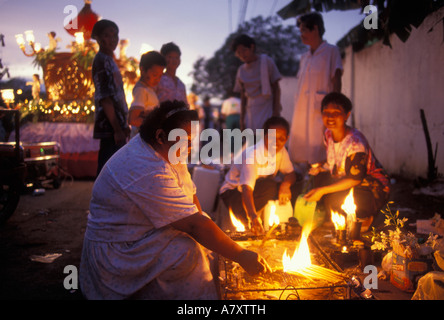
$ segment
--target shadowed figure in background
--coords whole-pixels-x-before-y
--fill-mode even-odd
[[[127,122],[128,112],[128,107],[125,98],[124,88],[121,74],[114,58],[114,51],[118,45],[119,39],[118,35],[119,31],[118,27],[114,22],[104,19],[97,22],[93,28],[91,37],[97,41],[100,49],[94,58],[92,68],[92,74],[95,90],[94,98],[95,102],[95,117],[93,138],[100,139],[97,174],[98,175],[104,165],[112,155],[126,143],[130,133],[130,129]]]

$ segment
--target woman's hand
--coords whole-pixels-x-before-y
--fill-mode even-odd
[[[257,216],[251,220],[251,230],[255,235],[259,235],[264,234],[264,231],[262,221],[260,217]]]
[[[320,163],[314,163],[316,164],[312,164],[308,172],[309,174],[310,175],[315,176],[322,172],[324,172],[326,171]]]
[[[282,205],[287,203],[290,199],[291,201],[291,195],[292,197],[291,191],[289,186],[282,184],[281,185],[279,189],[279,196],[278,194],[279,204],[281,204]]]
[[[253,276],[258,274],[267,272],[271,272],[271,269],[265,259],[257,253],[249,250],[243,250],[239,255],[237,261],[241,266],[249,275]]]
[[[323,189],[324,188],[316,188],[309,191],[305,194],[303,198],[307,201],[310,202],[315,202],[320,201],[320,200],[324,194]]]

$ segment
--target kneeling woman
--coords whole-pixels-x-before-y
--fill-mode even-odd
[[[332,210],[339,211],[351,188],[354,188],[354,199],[356,206],[356,217],[362,221],[362,231],[366,231],[370,226],[378,213],[387,202],[390,190],[388,177],[374,155],[364,135],[359,131],[346,125],[352,109],[352,103],[346,96],[340,93],[333,92],[325,96],[321,105],[322,118],[326,130],[324,136],[326,148],[326,161],[320,166],[311,168],[309,173],[316,176],[315,181],[315,187],[304,196],[307,201],[316,201],[323,200],[328,213]]]
[[[253,275],[267,270],[267,264],[257,253],[243,249],[233,241],[210,219],[201,211],[195,196],[195,189],[188,171],[169,160],[169,151],[177,142],[168,140],[169,133],[174,129],[184,129],[190,143],[191,139],[191,121],[198,121],[197,113],[188,109],[184,103],[166,101],[149,113],[136,136],[107,162],[94,184],[80,267],[80,282],[82,293],[89,299],[214,299],[218,298],[206,251],[201,245],[238,263],[249,273]]]

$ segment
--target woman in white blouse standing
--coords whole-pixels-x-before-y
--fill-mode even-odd
[[[297,77],[297,87],[295,95],[295,104],[289,139],[289,152],[292,162],[304,166],[322,161],[325,156],[325,148],[323,144],[323,134],[325,129],[323,125],[321,111],[321,102],[324,96],[332,91],[341,92],[342,63],[339,50],[336,46],[330,44],[322,39],[325,30],[322,16],[319,13],[313,12],[302,16],[298,19],[297,24],[300,29],[302,42],[309,46],[309,50],[301,56],[300,65]]]

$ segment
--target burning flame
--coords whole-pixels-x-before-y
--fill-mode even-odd
[[[229,212],[231,221],[233,225],[236,229],[237,232],[244,232],[246,231],[245,227],[240,220],[237,219],[233,213],[231,208],[229,208]]]
[[[283,264],[283,271],[287,273],[293,273],[309,279],[313,279],[315,278],[320,279],[334,283],[339,281],[344,280],[344,276],[338,272],[319,266],[312,264],[308,242],[308,237],[312,228],[311,223],[303,227],[300,241],[298,246],[295,250],[293,257],[290,258],[285,249],[282,260]]]
[[[279,225],[280,221],[279,216],[275,214],[276,210],[276,205],[273,203],[271,206],[270,210],[270,214],[268,222],[270,227],[274,225]]]
[[[312,265],[308,243],[307,239],[311,231],[311,225],[305,225],[302,231],[301,238],[298,246],[295,250],[293,255],[291,258],[287,254],[287,250],[284,252],[282,260],[283,260],[283,268],[284,272],[298,272],[303,269],[311,266]]]
[[[349,219],[352,221],[356,221],[356,206],[354,202],[353,192],[353,188],[352,188],[347,196],[344,200],[344,202],[341,207],[347,215],[348,219]]]
[[[336,230],[345,230],[346,224],[345,216],[334,211],[331,211],[331,219],[333,223]]]

